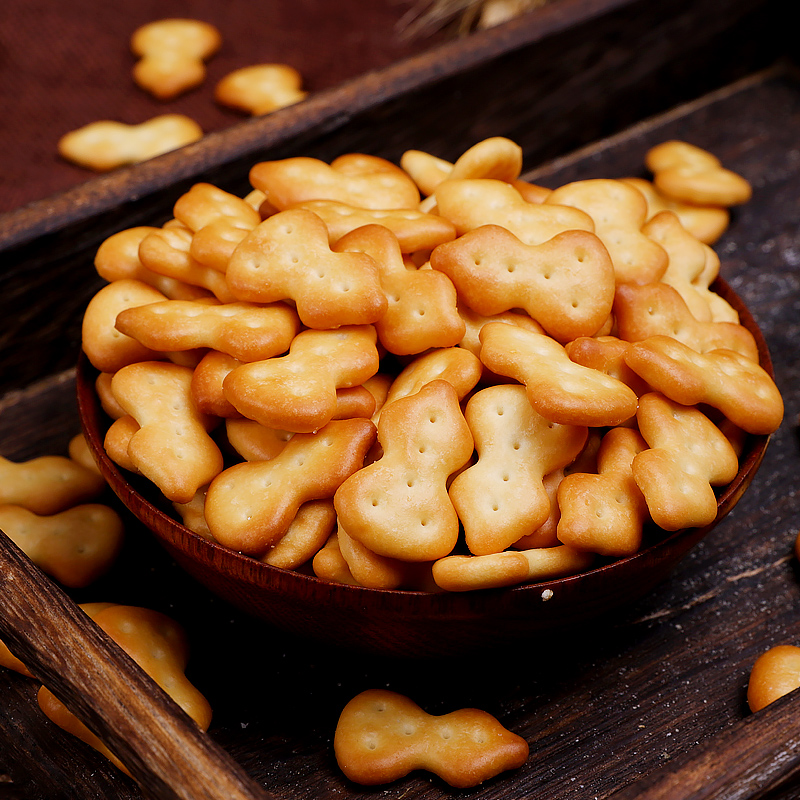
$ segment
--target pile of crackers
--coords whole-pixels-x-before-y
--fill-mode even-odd
[[[371,155],[348,153],[329,163],[305,156],[259,163],[250,170],[251,193],[241,198],[208,183],[198,183],[180,197],[167,224],[126,229],[104,241],[95,258],[96,270],[107,282],[86,307],[83,350],[99,372],[96,385],[104,410],[112,419],[104,444],[113,462],[152,481],[193,532],[261,561],[331,581],[388,589],[459,591],[523,584],[584,571],[599,557],[623,557],[639,551],[645,531],[705,526],[717,517],[717,489],[735,478],[745,437],[776,431],[784,415],[780,392],[760,363],[756,341],[733,307],[711,288],[721,266],[712,245],[729,224],[729,208],[750,199],[750,184],[711,154],[687,142],[667,141],[646,153],[653,178],[591,179],[549,189],[521,180],[522,148],[503,136],[479,142],[453,162],[413,149],[396,164]]]

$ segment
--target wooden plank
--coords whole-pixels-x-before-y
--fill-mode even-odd
[[[215,745],[162,689],[46,576],[0,530],[0,633],[8,646],[39,679],[120,758],[147,796],[160,800],[212,800],[223,797],[233,800],[269,800],[270,796],[261,790],[225,751]]]

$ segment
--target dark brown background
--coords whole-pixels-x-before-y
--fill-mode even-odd
[[[401,21],[414,7],[414,0],[377,0],[367,3],[344,0],[267,0],[257,3],[240,0],[143,0],[125,3],[118,0],[4,0],[0,5],[0,214],[85,181],[95,173],[60,160],[56,148],[61,135],[96,120],[111,119],[134,125],[163,112],[183,113],[195,119],[206,133],[227,128],[248,117],[215,104],[212,91],[217,81],[232,70],[255,63],[274,62],[290,64],[304,76],[306,90],[313,92],[335,86],[368,70],[384,67],[406,56],[423,51],[444,34],[411,38],[403,35]],[[212,23],[221,31],[223,46],[208,63],[205,84],[171,101],[158,101],[132,83],[131,69],[136,60],[128,48],[132,32],[141,24],[167,17],[191,17]]]

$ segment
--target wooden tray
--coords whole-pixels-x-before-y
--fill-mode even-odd
[[[263,153],[316,153],[323,157],[358,148],[390,156],[407,147],[429,147],[447,158],[485,135],[504,133],[524,141],[531,179],[554,186],[576,178],[641,174],[645,149],[666,138],[684,138],[710,150],[754,183],[754,200],[734,213],[730,229],[717,245],[724,276],[753,312],[769,344],[787,414],[750,489],[731,515],[685,559],[670,579],[636,605],[603,621],[465,660],[410,661],[366,657],[288,637],[233,611],[186,577],[132,520],[125,551],[112,574],[90,589],[72,593],[76,601],[105,600],[151,606],[175,617],[187,628],[194,649],[189,673],[216,710],[210,734],[263,786],[279,798],[439,798],[458,794],[422,772],[390,786],[364,790],[347,783],[335,765],[332,734],[342,706],[361,689],[383,685],[407,694],[433,714],[472,704],[493,713],[532,744],[527,765],[467,793],[482,798],[536,796],[569,800],[605,797],[747,719],[744,691],[753,660],[773,643],[800,643],[797,609],[800,587],[792,546],[800,518],[796,488],[799,386],[796,365],[800,287],[797,280],[800,161],[797,157],[800,87],[790,65],[753,73],[783,50],[773,4],[730,3],[731,14],[746,13],[749,39],[738,34],[736,50],[715,2],[673,3],[662,25],[634,43],[622,32],[646,29],[643,4],[561,1],[582,19],[554,9],[530,27],[544,26],[527,44],[519,43],[523,24],[512,24],[472,46],[500,48],[422,85],[369,84],[376,93],[346,115],[316,120],[295,142],[277,137],[263,146]],[[244,163],[261,151],[247,130],[246,143],[200,153],[173,187],[165,173],[177,164],[167,157],[84,188],[82,208],[60,197],[51,203],[52,219],[41,208],[5,219],[1,301],[4,322],[0,411],[0,453],[15,460],[63,450],[78,427],[70,368],[77,352],[81,309],[98,284],[90,258],[99,241],[116,228],[163,219],[182,185],[200,176],[241,187]],[[138,799],[138,788],[89,749],[49,724],[35,705],[36,682],[0,669],[0,777],[0,797]],[[486,83],[495,69],[497,101],[446,135],[456,112],[431,105],[471,83]],[[691,37],[710,34],[685,27],[692,15],[714,16],[719,50],[694,40],[694,59],[684,59]],[[797,797],[799,786],[777,789],[775,798]],[[127,190],[141,198],[117,206]],[[527,63],[541,47],[549,59]],[[509,86],[503,109],[497,86]],[[460,112],[477,107],[460,96]],[[653,14],[667,5],[646,3]]]

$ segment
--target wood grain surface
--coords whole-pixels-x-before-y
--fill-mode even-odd
[[[269,793],[285,800],[349,798],[502,798],[526,796],[565,800],[639,796],[639,779],[652,782],[702,753],[694,768],[701,785],[727,736],[739,737],[739,747],[765,750],[783,739],[796,752],[796,696],[756,720],[746,709],[745,691],[749,670],[758,655],[776,643],[800,644],[800,572],[791,550],[800,525],[798,485],[800,382],[797,354],[800,343],[800,157],[800,86],[791,71],[756,75],[562,159],[531,170],[530,177],[552,187],[576,178],[641,174],[645,149],[668,138],[682,138],[708,149],[754,184],[753,200],[734,212],[729,230],[716,245],[725,278],[751,309],[767,340],[787,413],[747,494],[726,520],[692,551],[669,578],[639,602],[591,625],[580,625],[465,658],[413,659],[369,657],[291,637],[229,608],[184,575],[130,518],[126,546],[114,571],[89,589],[70,593],[77,602],[102,600],[148,606],[171,615],[187,628],[192,646],[189,677],[208,696],[215,713],[208,735]],[[50,249],[27,249],[28,260],[17,253],[0,298],[5,318],[15,331],[13,348],[3,347],[4,394],[0,403],[0,453],[15,460],[64,449],[78,428],[71,373],[62,369],[76,356],[79,312],[96,283],[89,261],[97,230],[80,237],[60,237]],[[432,714],[470,705],[487,710],[530,743],[531,755],[525,766],[463,794],[424,773],[417,773],[386,787],[358,788],[337,771],[331,742],[339,712],[354,693],[371,687],[387,687],[408,695]],[[42,717],[35,702],[37,681],[0,669],[0,776],[0,796],[132,800],[143,795],[133,782]],[[741,800],[768,794],[774,800],[790,800],[800,794],[797,778],[776,787],[776,772],[764,757],[743,794],[696,795]],[[658,798],[685,800],[687,794],[672,787]],[[51,288],[33,295],[25,279]]]

